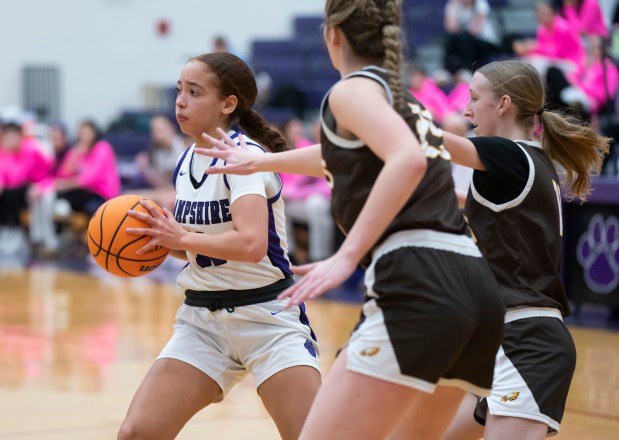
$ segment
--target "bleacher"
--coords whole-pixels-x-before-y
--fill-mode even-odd
[[[272,93],[280,92],[286,96],[297,93],[302,101],[293,103],[304,108],[301,115],[287,101],[277,106],[271,105],[260,109],[264,117],[271,123],[280,124],[293,115],[307,119],[315,114],[326,92],[341,76],[332,66],[323,39],[322,27],[323,17],[319,15],[307,16],[298,16],[293,19],[291,36],[277,39],[257,39],[251,44],[250,62],[255,73],[267,72],[273,82]],[[442,66],[444,2],[432,0],[403,0],[404,53],[407,60],[424,66],[431,70]],[[153,112],[122,112],[117,125],[111,128],[106,137],[114,146],[121,160],[133,156],[147,146],[147,122]],[[489,0],[492,10],[492,17],[499,32],[504,33],[519,32],[526,35],[534,34],[537,23],[535,12],[535,0]],[[173,97],[166,100],[167,111],[173,112]],[[170,86],[170,94],[175,91]]]
[[[297,88],[303,96],[305,106],[309,112],[317,110],[325,93],[339,78],[338,72],[332,67],[323,39],[321,27],[323,20],[323,16],[300,16],[294,18],[292,36],[279,39],[258,39],[253,42],[250,56],[253,67],[256,72],[264,71],[271,76],[275,88],[284,86]],[[406,58],[433,69],[441,66],[443,34],[444,3],[432,0],[403,0],[404,53]],[[511,33],[518,32],[528,35],[535,32],[537,21],[535,15],[535,0],[489,0],[498,31]],[[277,123],[291,113],[285,109],[265,108],[265,115]]]

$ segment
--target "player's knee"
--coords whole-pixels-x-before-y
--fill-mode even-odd
[[[150,438],[147,432],[142,429],[136,424],[129,423],[126,421],[122,423],[117,435],[117,440],[145,440]]]

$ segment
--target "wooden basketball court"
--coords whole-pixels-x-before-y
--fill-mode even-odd
[[[154,359],[171,334],[175,311],[184,298],[172,286],[145,279],[126,280],[109,276],[101,278],[78,272],[61,271],[52,267],[0,269],[0,440],[113,440],[134,392]],[[572,386],[561,433],[557,438],[564,440],[597,440],[619,438],[619,333],[615,332],[571,327],[578,351],[577,371]],[[248,378],[235,389],[223,403],[213,405],[195,416],[178,436],[182,440],[205,439],[271,440],[279,438],[276,430],[258,398],[252,379]],[[310,321],[319,338],[324,373],[328,371],[337,349],[346,339],[358,317],[360,305],[320,300],[307,304]]]

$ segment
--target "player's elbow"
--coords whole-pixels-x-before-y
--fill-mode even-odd
[[[266,256],[268,247],[268,241],[260,239],[249,239],[245,248],[245,258],[247,262],[254,263],[259,263]]]
[[[411,154],[406,162],[408,165],[409,173],[411,177],[415,176],[421,176],[425,175],[428,166],[427,159],[421,154]]]

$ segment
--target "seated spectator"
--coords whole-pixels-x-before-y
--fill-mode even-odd
[[[308,261],[317,261],[327,258],[332,255],[334,242],[334,225],[331,213],[331,191],[326,179],[322,178],[292,174],[281,174],[283,183],[282,196],[285,202],[285,210],[289,241],[288,246],[290,255],[294,256],[297,262],[304,259],[299,257],[294,231],[294,222],[308,225]],[[290,146],[296,148],[302,148],[316,143],[304,137],[302,121],[293,117],[283,125],[282,130]]]
[[[472,73],[464,68],[454,74],[455,86],[448,92],[447,98],[449,105],[450,111],[462,116],[470,99],[470,95],[469,84],[472,77]]]
[[[448,95],[437,85],[433,79],[425,75],[423,69],[413,68],[409,76],[409,90],[414,97],[431,113],[435,123],[445,130],[463,135],[467,132],[470,124],[462,114],[470,97],[468,83],[458,83]],[[467,78],[466,71],[459,71],[461,80],[467,80],[470,76],[470,71]]]
[[[585,121],[589,121],[592,116],[604,111],[608,103],[614,102],[617,92],[617,87],[619,76],[618,69],[612,60],[607,56],[603,39],[598,36],[589,36],[585,64],[566,74],[556,68],[549,69],[547,75],[547,101],[549,106],[560,109],[571,109]]]
[[[604,20],[603,14],[598,0],[562,0],[561,15],[566,19],[570,26],[583,36],[598,35],[596,36],[607,37],[609,34],[609,30]]]
[[[52,209],[44,210],[42,216],[36,218],[37,224],[33,227],[44,231],[49,237],[45,244],[47,252],[53,252],[58,243],[54,223],[55,217],[67,217],[74,212],[80,212],[90,217],[105,201],[118,195],[120,191],[120,179],[117,168],[116,158],[112,146],[106,141],[101,139],[101,134],[94,122],[87,120],[81,123],[78,130],[77,141],[69,150],[55,170],[54,174],[50,176],[39,184],[36,193],[40,195],[51,193],[53,198]]]
[[[32,138],[27,138],[23,134],[21,125],[13,121],[0,125],[0,254],[5,256],[15,254],[27,244],[26,237],[21,226],[20,215],[27,206],[26,196],[29,186],[43,179],[46,175],[51,165],[50,159],[44,154],[40,145]]]
[[[531,64],[544,76],[550,66],[558,67],[566,73],[580,66],[584,63],[585,50],[577,30],[571,27],[565,19],[558,15],[555,7],[549,0],[537,2],[536,10],[539,24],[537,30],[536,39],[528,40],[516,40],[513,44],[514,52]]]
[[[115,154],[111,145],[106,141],[101,139],[101,134],[94,122],[87,120],[80,124],[78,131],[76,144],[71,148],[61,164],[54,179],[54,186],[58,199],[66,200],[70,204],[72,211],[82,212],[90,216],[107,200],[120,194],[120,179],[118,173]]]
[[[444,28],[447,33],[444,54],[444,67],[453,74],[461,68],[473,70],[475,64],[482,65],[488,62],[498,51],[499,39],[489,17],[491,10],[487,0],[448,0],[445,7],[444,20]]]
[[[53,206],[55,198],[55,194],[52,190],[51,184],[53,177],[57,175],[61,164],[68,152],[70,147],[67,136],[66,127],[60,123],[50,125],[48,133],[49,139],[54,156],[52,165],[47,176],[40,181],[30,186],[27,194],[30,218],[29,226],[30,230],[30,241],[39,255],[53,255],[58,249],[59,244],[55,225],[51,219],[53,219]]]
[[[152,118],[150,122],[150,129],[151,143],[147,151],[136,154],[135,163],[145,184],[143,188],[130,189],[131,193],[139,194],[145,198],[152,200],[160,206],[173,210],[176,192],[172,182],[172,175],[179,157],[187,147],[184,137],[180,135],[173,124],[167,117],[159,115]]]
[[[450,106],[447,96],[443,90],[437,86],[433,79],[428,76],[423,68],[413,68],[410,72],[408,85],[410,93],[431,113],[435,121],[440,123],[443,119],[450,111]]]

